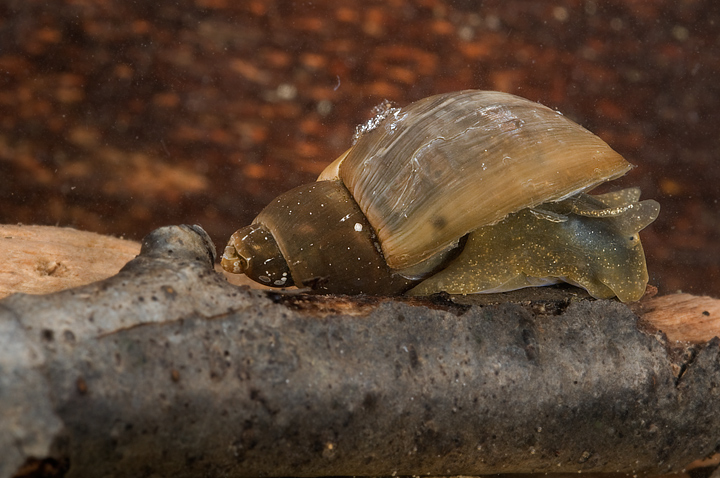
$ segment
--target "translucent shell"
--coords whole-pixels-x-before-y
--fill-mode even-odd
[[[393,271],[409,268],[452,246],[460,237],[480,227],[494,224],[512,213],[544,203],[563,199],[626,173],[632,166],[598,137],[550,108],[506,93],[467,90],[427,98],[400,109],[389,110],[387,116],[372,129],[361,136],[356,144],[322,174],[321,179],[339,177],[349,190],[376,233],[387,263]]]
[[[544,204],[535,209],[528,209],[512,214],[498,224],[484,227],[470,233],[466,246],[457,258],[443,270],[427,279],[410,291],[409,295],[425,295],[439,291],[457,294],[502,292],[532,286],[539,286],[564,281],[584,288],[595,298],[608,298],[616,296],[623,302],[636,301],[644,294],[648,278],[644,253],[637,233],[655,219],[659,212],[659,204],[652,200],[638,202],[640,191],[636,187],[599,196],[581,194],[558,203]]]

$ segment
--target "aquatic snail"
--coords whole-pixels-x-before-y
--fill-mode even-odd
[[[616,297],[625,302],[641,298],[648,280],[644,253],[637,233],[658,217],[659,204],[652,200],[640,201],[637,187],[593,197],[584,192],[626,173],[632,166],[600,138],[550,108],[510,94],[489,91],[467,90],[425,98],[402,108],[387,108],[359,133],[355,144],[322,172],[317,182],[287,191],[262,210],[251,225],[234,232],[223,254],[222,265],[228,272],[243,273],[259,283],[280,287],[295,285],[323,293],[391,295],[402,294],[422,295],[443,291],[462,294],[503,291],[564,281],[584,288],[596,298]]]

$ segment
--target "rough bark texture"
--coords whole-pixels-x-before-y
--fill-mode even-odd
[[[137,239],[159,226],[180,221],[202,224],[220,248],[237,228],[250,223],[260,210],[283,192],[310,181],[352,144],[355,127],[373,116],[372,108],[387,99],[401,106],[431,95],[470,88],[504,91],[541,102],[591,130],[636,166],[627,176],[606,186],[613,190],[634,186],[662,204],[662,214],[641,235],[653,283],[663,290],[720,296],[719,167],[720,73],[720,4],[715,0],[502,0],[477,1],[459,0],[314,0],[307,2],[280,0],[175,0],[171,2],[112,0],[3,0],[0,9],[0,222],[63,225]]]
[[[214,250],[202,229],[183,226],[158,229],[145,239],[141,254],[115,276],[98,283],[45,296],[13,295],[0,302],[0,449],[9,451],[0,463],[0,477],[11,476],[26,460],[51,458],[67,476],[268,476],[621,472],[663,473],[681,469],[693,460],[711,455],[720,445],[720,414],[716,412],[720,389],[720,340],[671,348],[663,334],[642,332],[633,311],[618,302],[585,300],[561,288],[536,293],[541,298],[503,303],[461,304],[446,296],[430,300],[329,298],[261,292],[232,286],[213,270]]]

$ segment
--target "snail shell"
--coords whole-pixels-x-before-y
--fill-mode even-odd
[[[345,293],[398,294],[443,269],[451,272],[453,261],[475,253],[462,246],[476,242],[472,232],[491,226],[522,236],[517,228],[498,224],[510,215],[543,204],[544,209],[519,215],[521,223],[532,217],[551,224],[621,222],[622,213],[612,214],[612,209],[636,211],[637,197],[620,194],[621,200],[599,199],[594,203],[586,196],[566,204],[565,200],[628,171],[632,166],[598,137],[553,110],[522,98],[499,92],[468,90],[426,98],[401,109],[389,109],[362,133],[356,143],[321,174],[318,182],[288,191],[270,204],[249,226],[234,233],[223,256],[223,267],[232,272],[242,272],[268,285],[286,286],[292,283],[324,292]],[[433,281],[412,293],[439,292],[446,282]],[[475,287],[464,271],[462,293],[483,291],[485,286]],[[558,277],[584,286],[582,280],[565,275]],[[606,211],[603,218],[577,212]]]
[[[494,224],[512,212],[546,202],[559,200],[625,174],[632,166],[598,137],[555,111],[534,102],[505,93],[469,90],[426,98],[394,112],[375,128],[361,137],[340,163],[338,176],[349,190],[376,231],[386,260],[391,268],[400,270],[416,264],[447,247],[458,238],[482,225]]]

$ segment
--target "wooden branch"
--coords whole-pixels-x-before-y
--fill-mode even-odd
[[[0,299],[17,292],[32,294],[46,294],[84,285],[109,278],[114,275],[140,252],[141,245],[137,242],[70,228],[28,225],[0,225]],[[243,275],[225,273],[218,264],[215,269],[225,276],[228,281],[236,285],[246,285],[261,289],[268,289],[248,279]]]
[[[663,331],[667,336],[669,340],[677,342],[704,343],[716,336],[720,336],[720,300],[708,297],[700,297],[687,294],[673,294],[668,296],[656,297],[643,302],[639,311],[642,318],[652,328]]]
[[[105,279],[115,274],[129,261],[139,253],[140,245],[135,242],[69,228],[44,226],[0,225],[0,299],[15,292],[22,292],[32,294],[45,294],[86,284]]]
[[[10,477],[23,465],[50,463],[67,476],[198,476],[277,476],[619,472],[668,473],[713,454],[720,446],[720,340],[694,336],[694,343],[674,342],[620,302],[587,300],[573,288],[544,288],[494,296],[464,297],[439,296],[426,300],[315,296],[264,292],[233,286],[213,270],[214,252],[208,236],[200,228],[183,226],[158,229],[144,239],[141,254],[110,279],[40,297],[16,293],[0,302],[0,449],[7,451],[0,462],[0,478]]]

